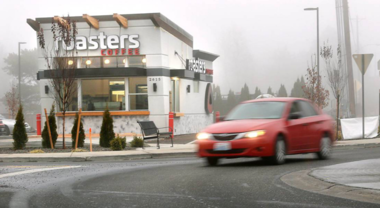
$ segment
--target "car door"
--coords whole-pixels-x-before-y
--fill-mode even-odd
[[[305,130],[304,121],[302,113],[302,109],[300,104],[299,101],[294,101],[291,106],[291,108],[288,116],[292,113],[300,113],[301,117],[296,119],[289,119],[289,116],[287,122],[288,141],[289,149],[292,152],[296,152],[302,150],[306,148],[306,144],[304,138]]]
[[[303,121],[305,127],[304,132],[306,149],[312,149],[319,148],[319,141],[321,137],[319,133],[321,120],[318,113],[314,107],[313,108],[312,104],[306,101],[300,101],[300,103],[304,117]]]

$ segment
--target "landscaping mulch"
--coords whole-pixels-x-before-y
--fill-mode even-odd
[[[0,154],[13,154],[28,153],[33,150],[40,149],[44,151],[46,153],[57,153],[72,152],[73,148],[69,147],[66,147],[66,149],[62,149],[62,147],[58,147],[55,149],[46,148],[32,147],[27,147],[21,150],[14,150],[11,148],[0,148]],[[114,151],[109,148],[105,148],[98,146],[93,146],[92,150],[94,151],[92,152],[101,151]],[[136,148],[131,147],[127,146],[124,150],[121,151],[135,150]],[[77,148],[80,149],[87,150],[89,153],[90,151],[89,147],[86,146],[86,147]]]

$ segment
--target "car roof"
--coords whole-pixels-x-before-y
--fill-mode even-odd
[[[269,101],[276,102],[274,101],[279,102],[291,102],[297,100],[302,100],[310,102],[308,99],[292,97],[277,97],[273,98],[263,98],[251,100],[248,100],[241,103],[261,102],[265,102],[265,101],[267,102]]]

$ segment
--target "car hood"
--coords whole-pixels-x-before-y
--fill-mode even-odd
[[[13,119],[1,119],[4,124],[14,124],[17,122]]]
[[[203,132],[212,133],[235,133],[246,132],[254,130],[258,130],[264,128],[269,125],[275,125],[275,123],[277,123],[282,119],[248,119],[244,120],[239,120],[225,121],[213,124],[207,127],[203,130]]]

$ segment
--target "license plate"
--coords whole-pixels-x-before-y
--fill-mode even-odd
[[[231,144],[229,143],[215,143],[214,146],[214,151],[223,151],[230,150],[231,148]]]

